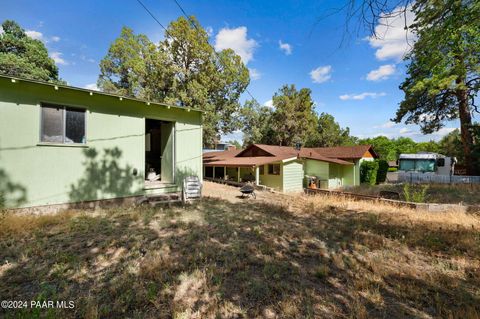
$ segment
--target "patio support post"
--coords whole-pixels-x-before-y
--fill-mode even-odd
[[[226,170],[226,166],[224,166],[224,180],[227,180],[226,176],[227,178]]]
[[[217,167],[213,166],[213,179],[215,179],[215,168]]]
[[[259,166],[256,166],[255,169],[255,177],[256,185],[258,186],[260,184],[259,177]]]
[[[237,167],[237,182],[240,182],[240,167]]]

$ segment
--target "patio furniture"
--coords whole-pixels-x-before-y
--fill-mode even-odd
[[[182,200],[185,202],[190,202],[191,200],[200,199],[201,197],[202,184],[197,176],[186,176],[183,181]]]
[[[249,196],[254,198],[255,200],[256,198],[255,189],[253,185],[249,184],[246,184],[240,188],[240,192],[242,193],[242,198],[249,197]]]

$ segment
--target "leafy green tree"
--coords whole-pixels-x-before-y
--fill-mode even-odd
[[[388,161],[397,160],[398,156],[397,155],[397,149],[394,141],[384,136],[379,136],[372,138],[360,139],[357,144],[367,144],[372,145],[375,151],[379,156],[380,159],[383,159]]]
[[[318,123],[316,115],[313,108],[313,101],[311,97],[311,92],[308,88],[303,88],[299,91],[292,85],[284,85],[273,97],[273,105],[275,109],[272,114],[270,121],[270,125],[272,130],[273,135],[269,135],[267,140],[273,144],[284,146],[291,146],[298,142],[306,145],[310,144],[310,140],[316,133]]]
[[[459,129],[456,129],[451,132],[443,137],[439,142],[439,151],[440,153],[448,156],[452,156],[457,158],[458,164],[464,165],[464,154],[462,148],[462,143]]]
[[[401,102],[394,121],[401,122],[404,118],[406,123],[415,123],[420,125],[424,133],[430,133],[438,130],[443,126],[445,121],[460,118],[460,132],[467,174],[472,175],[479,173],[473,158],[474,137],[472,130],[472,111],[479,111],[473,101],[480,88],[480,30],[479,26],[480,16],[480,2],[471,0],[461,1],[444,1],[416,0],[413,5],[413,10],[416,15],[416,20],[410,27],[418,37],[411,52],[407,57],[409,61],[406,79],[400,87],[405,93],[405,99]]]
[[[158,58],[155,45],[144,35],[135,35],[130,28],[122,27],[121,34],[111,45],[106,56],[100,61],[100,74],[97,83],[99,88],[103,91],[128,96],[158,100],[160,96],[153,96],[147,93],[148,89],[147,80],[153,76],[153,70],[147,66],[152,66],[154,58]]]
[[[441,153],[439,144],[436,142],[432,140],[430,141],[417,143],[416,147],[417,151],[423,151],[428,152]]]
[[[272,109],[266,106],[262,106],[255,100],[247,100],[239,111],[239,123],[243,133],[243,145],[246,146],[255,143],[266,143],[269,135],[274,135],[270,133],[270,127],[269,125],[272,114]]]
[[[50,82],[59,83],[63,83],[58,76],[58,69],[53,60],[49,57],[47,49],[43,43],[39,40],[33,39],[27,36],[24,29],[19,26],[15,21],[9,20],[5,20],[2,24],[3,33],[0,33],[0,73],[6,75]]]
[[[316,133],[309,142],[306,146],[319,147],[325,147],[345,145],[351,145],[355,144],[354,138],[350,136],[349,128],[341,128],[339,124],[332,115],[322,112],[318,118],[318,124]]]
[[[230,133],[238,127],[238,122],[234,119],[240,108],[239,98],[249,84],[249,73],[239,56],[229,49],[216,53],[208,42],[208,34],[194,17],[187,19],[181,17],[169,24],[164,40],[157,45],[153,44],[145,35],[135,35],[131,29],[123,28],[120,37],[113,42],[108,53],[101,62],[101,72],[98,82],[99,87],[103,90],[169,104],[199,109],[205,111],[203,118],[204,140],[204,145],[210,146],[217,142],[222,133]]]

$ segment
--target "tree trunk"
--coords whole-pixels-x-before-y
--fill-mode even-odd
[[[470,110],[468,103],[467,90],[463,89],[459,89],[456,93],[459,103],[459,115],[461,128],[460,128],[462,144],[465,157],[465,161],[466,171],[467,175],[476,175],[477,173],[476,167],[474,165],[474,161],[472,152],[473,150],[473,138],[471,130],[472,124],[472,120]]]

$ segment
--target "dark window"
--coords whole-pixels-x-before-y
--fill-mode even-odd
[[[260,165],[262,166],[259,166],[259,173],[260,175],[264,175],[264,165]]]
[[[216,167],[214,168],[215,172],[215,178],[222,178],[222,180],[225,176],[225,172],[224,167]]]
[[[85,135],[85,110],[80,109],[70,108],[64,106],[48,104],[42,104],[41,123],[41,142],[54,143],[66,143],[64,144],[75,143],[83,144],[86,142]]]
[[[438,158],[437,161],[437,166],[440,167],[444,167],[445,165],[445,158]]]
[[[280,164],[268,164],[268,174],[271,175],[280,175]]]
[[[213,178],[213,168],[214,167],[208,166],[206,167],[205,168],[205,177],[208,177]]]

